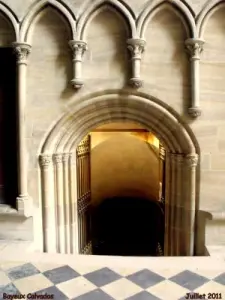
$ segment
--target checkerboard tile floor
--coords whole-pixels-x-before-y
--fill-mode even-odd
[[[79,300],[158,300],[156,299],[168,300],[185,299],[186,293],[194,293],[194,299],[201,299],[196,296],[206,294],[205,299],[209,299],[207,294],[212,293],[221,294],[221,299],[225,299],[225,270],[205,270],[201,272],[197,268],[195,271],[185,270],[179,270],[163,269],[157,270],[124,268],[120,267],[110,268],[107,267],[99,268],[83,266],[76,266],[74,263],[70,265],[45,264],[39,263],[0,261],[0,299],[4,299],[4,293],[10,295],[25,295],[26,300],[28,294],[45,295],[54,295],[53,299],[58,300],[74,299]]]

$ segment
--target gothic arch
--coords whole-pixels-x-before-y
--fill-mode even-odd
[[[155,98],[142,94],[123,94],[119,91],[109,91],[103,94],[90,95],[80,100],[79,104],[71,105],[68,113],[64,114],[52,129],[44,141],[39,155],[40,171],[40,184],[42,212],[42,220],[38,223],[43,225],[41,234],[44,252],[58,252],[57,238],[58,234],[64,235],[60,228],[69,226],[72,239],[65,241],[67,253],[77,253],[78,246],[77,233],[77,210],[76,161],[76,148],[83,137],[93,128],[108,122],[125,120],[138,123],[155,134],[163,143],[167,151],[166,178],[166,204],[165,251],[166,255],[194,255],[194,249],[196,206],[196,196],[198,188],[197,174],[198,146],[196,141],[187,125],[183,124],[180,118],[172,109]],[[60,196],[64,204],[70,206],[73,216],[67,223],[60,224],[57,215],[59,207],[56,200]]]
[[[19,24],[18,20],[16,16],[11,10],[11,9],[2,3],[0,3],[0,12],[9,22],[11,26],[15,37],[15,41],[18,41],[19,37]]]
[[[76,20],[74,15],[64,3],[52,0],[41,0],[36,3],[32,8],[30,8],[28,12],[22,21],[21,25],[20,34],[20,40],[23,42],[27,42],[29,37],[30,30],[35,21],[36,17],[47,7],[52,7],[58,11],[66,21],[68,23],[70,31],[71,31],[71,38],[72,40],[75,36],[76,28]]]
[[[196,37],[196,30],[195,21],[191,11],[189,9],[184,3],[178,0],[175,1],[171,4],[162,0],[156,0],[158,1],[151,2],[142,12],[138,18],[137,23],[137,31],[138,35],[142,38],[144,38],[145,28],[146,30],[147,25],[151,20],[156,13],[162,9],[165,8],[169,9],[176,13],[181,20],[187,33],[187,36],[191,38],[192,37]]]
[[[83,40],[84,38],[85,30],[88,25],[95,16],[100,13],[103,9],[108,8],[115,12],[116,12],[123,16],[125,22],[128,26],[130,33],[131,37],[135,37],[136,33],[135,18],[131,10],[132,9],[129,9],[122,3],[118,0],[108,0],[104,1],[100,0],[98,0],[93,3],[94,4],[90,4],[80,17],[77,24],[77,35],[78,39]]]
[[[200,13],[197,19],[197,24],[196,22],[198,36],[201,38],[203,37],[206,26],[209,19],[216,11],[225,6],[225,4],[223,1],[219,0],[211,0]]]

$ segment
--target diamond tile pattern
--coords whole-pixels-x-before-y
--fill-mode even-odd
[[[216,282],[221,284],[225,286],[225,272],[221,274],[214,279],[215,282],[216,280]]]
[[[114,281],[122,277],[113,271],[107,268],[102,268],[102,269],[89,273],[83,276],[97,286],[100,287],[101,287]]]
[[[43,273],[51,282],[55,284],[60,284],[58,283],[64,282],[71,279],[75,278],[80,275],[74,270],[70,267],[68,266],[64,266],[62,267],[56,268],[52,270],[47,271]]]
[[[185,299],[187,292],[194,293],[210,293],[210,291],[217,293],[221,293],[221,299],[225,299],[225,276],[224,269],[208,279],[204,272],[199,270],[195,272],[188,270],[179,271],[178,273],[174,272],[174,276],[165,278],[165,269],[160,274],[160,270],[148,269],[138,269],[131,271],[132,269],[120,273],[119,268],[116,272],[107,267],[94,269],[92,265],[89,270],[86,265],[87,271],[79,273],[80,267],[76,269],[76,265],[73,261],[70,265],[66,265],[57,267],[57,264],[52,265],[52,269],[42,266],[39,270],[37,262],[35,266],[28,262],[14,264],[14,266],[6,261],[7,268],[0,270],[0,300],[3,300],[3,293],[10,295],[17,295],[24,294],[24,292],[39,295],[53,295],[55,300],[161,300],[172,300]]]
[[[146,289],[162,281],[163,280],[165,280],[165,278],[155,273],[150,271],[150,270],[145,269],[128,276],[126,278],[135,283],[144,289]]]
[[[195,273],[186,270],[170,278],[170,280],[178,284],[183,287],[188,289],[191,291],[199,287],[208,281],[210,280],[205,277],[201,276]]]

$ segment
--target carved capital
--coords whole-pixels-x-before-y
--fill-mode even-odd
[[[191,107],[189,108],[188,109],[188,113],[190,116],[191,117],[194,119],[199,117],[200,115],[201,117],[201,111],[200,107]]]
[[[53,159],[55,164],[58,165],[62,164],[63,159],[62,158],[62,154],[60,153],[55,154],[53,155]]]
[[[70,153],[63,153],[62,155],[62,159],[63,163],[67,163],[69,161]]]
[[[135,88],[141,88],[143,85],[143,80],[142,80],[139,78],[131,78],[129,81],[130,86],[134,87]]]
[[[198,60],[200,59],[200,55],[203,50],[204,41],[199,39],[189,38],[191,39],[187,39],[185,42],[186,49],[188,53],[190,56],[190,60]]]
[[[17,58],[17,63],[20,64],[27,64],[27,60],[29,53],[30,55],[31,49],[31,45],[30,45],[26,43],[22,43],[14,42],[12,45]]]
[[[52,155],[48,154],[41,154],[39,157],[39,163],[41,167],[42,168],[46,169],[51,165],[52,161]]]
[[[131,59],[141,59],[141,54],[144,52],[146,43],[145,40],[141,39],[128,39],[127,42],[127,46],[128,50],[130,50],[131,55]]]
[[[87,43],[83,41],[80,41],[73,40],[69,41],[69,44],[72,50],[73,54],[73,59],[76,61],[81,61],[82,57],[84,53],[87,49]]]
[[[187,155],[186,156],[186,161],[189,167],[193,168],[197,166],[198,162],[198,155],[196,154],[189,154]]]

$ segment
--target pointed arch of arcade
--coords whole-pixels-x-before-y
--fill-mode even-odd
[[[41,146],[39,154],[40,178],[40,190],[42,210],[40,236],[43,243],[42,251],[49,252],[72,253],[79,253],[79,241],[77,203],[78,186],[77,182],[76,149],[83,138],[93,129],[102,124],[118,121],[129,121],[139,123],[158,137],[166,150],[166,157],[165,204],[165,231],[164,254],[171,256],[190,256],[194,255],[195,240],[196,202],[198,192],[198,164],[199,150],[198,145],[191,131],[187,125],[183,124],[179,116],[168,106],[157,99],[148,95],[140,94],[127,94],[117,90],[99,94],[93,94],[83,98],[78,103],[71,105],[70,109],[58,120],[45,138],[44,142]],[[69,212],[64,215],[63,211]]]

